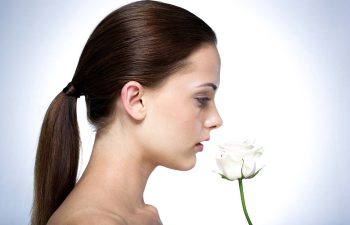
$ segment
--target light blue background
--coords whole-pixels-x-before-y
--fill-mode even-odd
[[[270,149],[270,161],[265,172],[247,183],[247,192],[265,197],[251,199],[247,204],[253,220],[260,224],[278,225],[282,224],[339,225],[350,224],[350,150],[349,146],[350,132],[350,1],[341,0],[299,1],[219,1],[203,3],[169,0],[168,2],[190,9],[209,23],[217,32],[223,65],[222,74],[222,86],[218,96],[218,104],[225,122],[224,137],[238,133],[244,129],[243,123],[266,143],[265,148]],[[49,103],[71,79],[82,48],[88,36],[100,20],[109,12],[128,1],[67,1],[39,1],[9,0],[0,2],[0,100],[1,104],[0,119],[0,147],[1,151],[0,174],[0,224],[28,224],[32,197],[33,169],[37,140],[42,120]],[[148,199],[158,207],[165,224],[244,224],[244,219],[240,208],[237,191],[228,184],[211,178],[212,174],[203,172],[207,162],[204,154],[197,168],[185,174],[161,169],[150,181],[150,189],[157,188],[155,192],[147,192]],[[267,59],[285,58],[284,54],[275,56],[274,52],[284,52],[296,60],[290,66],[297,65],[298,74],[276,73],[279,61],[267,63],[257,56],[267,55]],[[253,29],[248,26],[251,22],[236,18],[249,18],[258,26]],[[257,28],[261,25],[269,34],[264,36]],[[289,96],[284,102],[275,101],[278,96]],[[283,42],[272,45],[266,37]],[[185,196],[192,196],[196,203],[182,202],[190,198]],[[279,116],[276,120],[268,120],[273,113]],[[251,65],[245,69],[235,70],[241,65]],[[281,202],[278,197],[291,195]],[[231,96],[231,89],[241,91]],[[279,46],[288,46],[287,51],[281,50]],[[214,140],[219,140],[220,134],[218,130]],[[257,43],[261,48],[248,48]],[[267,79],[273,72],[276,79]],[[244,45],[248,51],[237,50]],[[263,79],[258,85],[253,81],[257,79]],[[245,98],[248,91],[252,94]],[[238,26],[247,23],[244,28]],[[236,17],[240,11],[242,16]],[[164,196],[159,196],[163,190]]]

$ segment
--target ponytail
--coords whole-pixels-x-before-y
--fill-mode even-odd
[[[53,213],[61,204],[75,186],[78,166],[80,141],[76,110],[77,100],[76,96],[69,96],[62,92],[55,97],[50,105],[46,113],[41,129],[37,150],[34,173],[34,197],[31,222],[32,225],[45,225]]]

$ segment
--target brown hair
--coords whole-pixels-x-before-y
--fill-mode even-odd
[[[182,8],[168,4],[152,1],[139,1],[124,6],[116,10],[103,19],[90,36],[83,50],[71,84],[75,87],[76,91],[85,96],[88,120],[94,125],[97,131],[105,127],[114,112],[114,104],[119,95],[123,85],[129,81],[134,80],[147,87],[154,87],[170,75],[183,67],[185,58],[205,43],[216,44],[216,36],[212,29],[202,20],[190,12]],[[31,224],[36,225],[45,225],[50,217],[75,186],[79,155],[80,140],[76,112],[77,96],[66,94],[62,91],[54,98],[47,111],[42,126],[38,144],[35,166],[34,198]]]

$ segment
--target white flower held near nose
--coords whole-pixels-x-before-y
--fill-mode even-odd
[[[220,172],[219,174],[224,178],[233,181],[241,178],[244,179],[248,179],[253,178],[256,174],[260,172],[261,168],[257,169],[257,161],[261,158],[263,148],[259,146],[254,145],[254,141],[248,140],[242,142],[232,142],[219,145],[219,148],[221,152],[220,156],[216,160]]]
[[[243,142],[232,142],[220,145],[219,147],[221,154],[216,160],[218,167],[220,171],[219,173],[221,176],[223,178],[231,181],[238,180],[242,206],[246,219],[249,225],[253,225],[249,217],[246,207],[243,188],[243,179],[250,179],[254,177],[261,171],[262,167],[257,170],[257,162],[261,157],[263,148],[255,145],[255,141],[247,140]]]

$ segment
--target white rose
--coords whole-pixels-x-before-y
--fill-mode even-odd
[[[242,178],[247,179],[254,177],[261,169],[261,168],[257,170],[257,160],[261,158],[262,152],[262,147],[258,147],[254,145],[254,141],[248,141],[250,140],[242,142],[234,142],[218,145],[221,151],[221,155],[216,159],[218,167],[224,179],[235,180]]]

